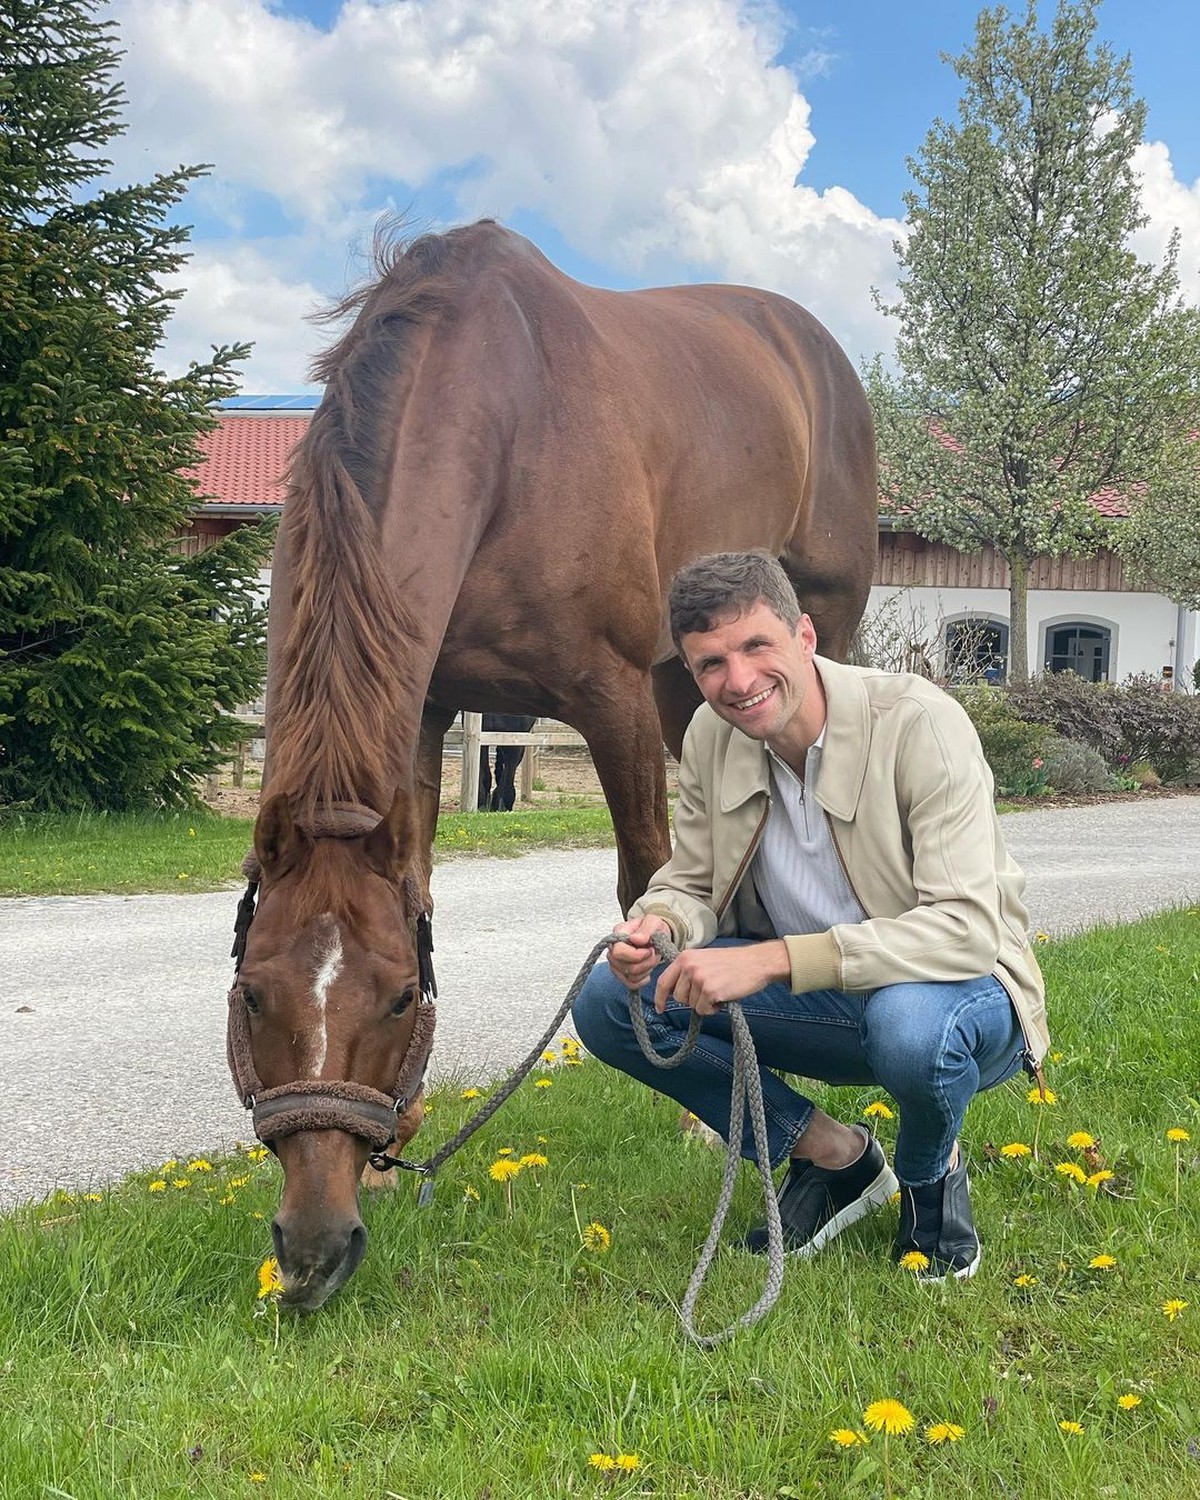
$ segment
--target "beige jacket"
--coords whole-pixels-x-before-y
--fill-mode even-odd
[[[994,974],[1012,998],[1025,1035],[1027,1065],[1039,1064],[1049,1045],[1041,974],[1028,940],[1023,875],[1006,851],[994,808],[992,776],[969,716],[951,697],[922,678],[842,665],[818,656],[815,660],[827,698],[827,723],[816,800],[824,809],[848,879],[869,920],[813,935],[781,935],[789,952],[793,993],[829,988],[858,993],[900,982],[953,981]],[[702,704],[685,737],[674,820],[674,853],[629,915],[658,914],[669,922],[677,946],[702,946],[719,936],[776,937],[747,872],[766,823],[770,785],[766,747],[735,730]]]

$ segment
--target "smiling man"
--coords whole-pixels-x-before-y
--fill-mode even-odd
[[[733,1045],[725,1003],[740,1000],[758,1051],[773,1165],[789,1162],[778,1195],[787,1248],[797,1255],[813,1255],[845,1228],[901,1191],[900,1231],[893,1253],[929,1281],[973,1276],[981,1257],[958,1135],[970,1099],[1026,1067],[1035,1072],[1048,1045],[1041,976],[1028,940],[1022,875],[1005,850],[993,804],[993,782],[974,729],[960,705],[923,678],[842,665],[819,656],[814,628],[777,561],[763,553],[725,553],[699,559],[675,577],[669,603],[673,641],[705,697],[685,737],[674,823],[674,853],[633,908],[607,966],[597,966],[575,1005],[574,1019],[584,1043],[600,1058],[673,1097],[727,1137]],[[900,1121],[893,1174],[878,1142],[861,1127],[842,1125],[770,1069],[836,1084],[879,1084],[898,1102]],[[640,989],[651,1038],[667,1052],[676,1048],[694,1010],[704,1018],[699,1046],[681,1066],[664,1074],[644,1059],[629,1019],[627,988]],[[681,950],[671,965],[660,965],[651,941],[662,932]],[[764,1227],[746,1238],[750,1250],[766,1249]],[[748,1122],[740,1150],[751,1161],[756,1156]]]

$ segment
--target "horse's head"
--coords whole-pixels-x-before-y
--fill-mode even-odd
[[[278,1155],[286,1178],[272,1234],[284,1284],[283,1302],[308,1310],[317,1308],[350,1277],[365,1252],[366,1232],[358,1211],[357,1185],[369,1155],[393,1140],[402,1145],[418,1128],[423,1111],[420,1086],[432,1033],[432,1009],[422,998],[413,882],[408,876],[415,838],[411,798],[399,791],[387,816],[381,819],[359,810],[333,810],[301,826],[283,794],[268,799],[258,816],[254,839],[262,886],[230,1003],[230,1062],[239,1091],[253,1096],[255,1129]]]

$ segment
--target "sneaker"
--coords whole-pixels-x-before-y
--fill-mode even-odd
[[[949,1279],[968,1279],[974,1275],[981,1261],[981,1244],[972,1220],[966,1167],[960,1153],[959,1164],[936,1183],[915,1187],[902,1185],[899,1235],[893,1251],[893,1259],[899,1262],[904,1255],[915,1251],[925,1256],[930,1264],[914,1274],[923,1282],[942,1282]]]
[[[899,1186],[876,1138],[858,1127],[865,1138],[864,1150],[857,1161],[842,1169],[824,1169],[805,1159],[793,1159],[777,1193],[786,1254],[810,1257],[846,1228],[890,1200]],[[766,1225],[751,1230],[744,1242],[746,1248],[756,1254],[766,1253],[768,1242]]]

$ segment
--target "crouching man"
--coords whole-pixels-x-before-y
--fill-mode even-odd
[[[958,1136],[970,1099],[1025,1067],[1036,1070],[1048,1045],[1041,976],[1027,938],[1022,874],[1006,852],[994,810],[992,778],[970,719],[953,699],[922,678],[842,665],[818,656],[815,632],[780,565],[764,553],[725,553],[703,558],[679,572],[669,597],[672,639],[704,696],[685,738],[674,822],[674,853],[617,930],[626,938],[592,974],[573,1010],[579,1036],[596,1056],[672,1097],[728,1137],[733,1043],[725,1003],[739,999],[758,1051],[773,1165],[789,1162],[777,1195],[788,1251],[809,1256],[900,1189],[900,1229],[894,1259],[916,1250],[926,1279],[970,1278],[982,1258]],[[770,1069],[841,1085],[878,1084],[900,1109],[894,1174],[876,1140],[861,1127],[838,1123]],[[677,1047],[694,1009],[704,1020],[698,1047],[681,1067],[662,1073],[644,1059],[629,1019],[627,987],[640,989],[652,1040],[665,1052]],[[660,932],[682,951],[663,967],[650,942]],[[756,1228],[745,1243],[765,1250],[766,1228]],[[741,1154],[756,1157],[748,1121]]]

